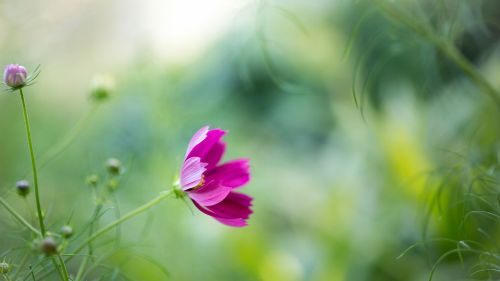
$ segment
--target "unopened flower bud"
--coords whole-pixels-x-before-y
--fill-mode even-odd
[[[114,175],[118,175],[121,171],[122,166],[120,161],[118,159],[114,158],[111,158],[107,160],[107,169],[109,173]]]
[[[66,238],[66,239],[71,237],[72,235],[73,237],[73,231],[72,227],[68,225],[65,225],[61,227],[60,232],[62,236],[62,237]]]
[[[91,85],[91,95],[90,93],[91,98],[95,101],[99,101],[106,100],[110,96],[114,89],[114,80],[111,76],[105,75],[98,75],[93,78]]]
[[[4,71],[3,82],[8,86],[15,89],[20,88],[26,85],[26,82],[28,74],[26,68],[20,65],[16,64],[10,64],[5,67]]]
[[[42,240],[40,244],[40,249],[46,256],[50,256],[56,254],[58,245],[57,244],[53,237],[49,236],[48,236]]]
[[[99,181],[99,179],[98,175],[94,174],[93,174],[89,176],[88,176],[86,180],[86,183],[91,186],[94,187],[96,187]]]
[[[5,262],[0,262],[0,274],[8,274],[10,272],[11,268],[9,264]]]
[[[30,186],[28,181],[26,180],[21,180],[16,183],[16,188],[17,192],[20,196],[25,197],[29,194],[30,190]]]
[[[107,187],[110,192],[112,192],[116,190],[118,186],[118,181],[116,179],[112,179],[107,182]]]

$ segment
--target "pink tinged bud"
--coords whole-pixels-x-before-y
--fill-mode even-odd
[[[21,180],[17,182],[16,185],[17,192],[20,196],[25,197],[27,196],[30,190],[30,185],[28,181],[26,180]]]
[[[12,88],[18,88],[22,87],[26,85],[27,76],[28,76],[26,68],[20,65],[14,64],[10,64],[5,67],[4,72],[3,80],[6,85]]]
[[[68,225],[65,225],[61,227],[60,232],[62,237],[66,239],[67,239],[73,236],[73,229],[72,227]]]
[[[42,240],[40,245],[40,249],[46,256],[50,256],[56,254],[58,251],[58,245],[54,238],[50,236],[47,236]]]

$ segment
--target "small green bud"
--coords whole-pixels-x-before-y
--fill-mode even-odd
[[[114,80],[111,76],[107,75],[96,75],[92,80],[90,94],[91,99],[98,102],[103,101],[109,98],[114,90],[115,86],[115,84]]]
[[[56,254],[58,250],[58,245],[52,236],[48,236],[42,240],[40,244],[40,249],[46,256],[50,256]]]
[[[107,187],[110,192],[111,192],[115,191],[118,187],[119,182],[115,179],[112,179],[107,182]]]
[[[67,239],[73,236],[73,231],[72,227],[68,225],[65,225],[61,227],[60,232],[63,238]]]
[[[107,160],[107,169],[109,173],[113,175],[117,175],[120,174],[122,168],[122,164],[121,163],[118,159],[114,158],[111,158]]]
[[[0,262],[0,274],[8,274],[10,272],[11,268],[9,264],[5,262]]]
[[[26,180],[21,180],[17,182],[16,183],[16,188],[17,192],[20,196],[25,197],[29,194],[30,190],[30,185],[28,181]]]
[[[99,176],[95,174],[93,174],[91,175],[86,178],[86,183],[90,186],[96,187],[99,181]]]

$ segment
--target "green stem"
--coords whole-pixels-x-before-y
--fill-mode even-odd
[[[40,228],[41,235],[44,237],[46,233],[42,210],[40,200],[39,188],[38,183],[38,176],[35,156],[31,134],[30,124],[27,109],[25,100],[23,92],[21,87],[19,90],[23,109],[23,113],[25,124],[28,144],[30,153],[32,170],[33,174],[35,193],[35,197],[38,217]]]
[[[87,124],[93,114],[97,108],[97,105],[92,105],[90,109],[83,115],[77,123],[64,137],[61,141],[42,156],[39,160],[39,167],[40,169],[54,159],[61,153],[69,147]]]
[[[19,222],[25,226],[36,235],[41,235],[40,231],[39,231],[34,227],[27,221],[18,213],[1,197],[0,198],[0,204],[4,206]]]
[[[17,268],[15,273],[13,277],[13,280],[18,280],[18,278],[23,269],[26,265],[30,257],[29,253],[28,255],[27,253],[23,258],[21,262]]]
[[[67,258],[65,262],[69,262],[71,260],[90,243],[91,243],[98,238],[115,227],[128,220],[155,206],[163,200],[171,195],[175,194],[175,189],[170,189],[172,190],[165,191],[161,193],[156,197],[147,203],[133,210],[126,214],[122,217],[112,222],[97,232],[90,236],[75,249],[71,255]],[[47,275],[54,271],[52,270],[47,273]]]
[[[53,256],[51,259],[53,265],[56,270],[57,268],[57,271],[59,275],[60,279],[64,281],[64,276],[59,265],[58,264],[55,258]]]
[[[431,27],[413,20],[412,21],[411,17],[406,15],[383,0],[375,0],[374,3],[390,18],[412,30],[435,45],[437,49],[457,65],[479,88],[493,99],[496,104],[500,107],[500,94],[482,75],[453,44],[435,34]]]
[[[92,257],[93,253],[92,243],[88,243],[88,255],[84,257],[83,261],[80,265],[75,281],[78,281],[82,279],[84,275],[86,268],[87,265],[89,261]],[[102,209],[103,205],[99,203],[96,206],[94,213],[92,216],[92,218],[89,229],[89,237],[93,235],[95,225],[98,221],[100,210]]]
[[[82,278],[85,272],[86,267],[89,260],[89,256],[85,256],[83,261],[82,264],[81,264],[76,277],[75,280],[76,281],[80,281]]]
[[[65,263],[60,254],[57,255],[57,256],[62,268],[63,279],[64,281],[68,281],[70,280],[69,278],[69,274]]]
[[[173,189],[163,192],[158,196],[147,203],[131,211],[120,218],[112,222],[98,231],[88,238],[83,242],[75,249],[73,253],[68,259],[69,260],[86,247],[86,245],[92,242],[101,236],[115,227],[128,220],[132,218],[153,207],[169,196],[175,193]]]

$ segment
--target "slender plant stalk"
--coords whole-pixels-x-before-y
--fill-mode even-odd
[[[23,269],[27,263],[30,257],[30,254],[26,254],[23,258],[21,262],[17,267],[16,271],[13,277],[14,280],[18,280],[18,278]]]
[[[437,35],[430,27],[414,20],[400,11],[384,0],[374,0],[374,2],[388,17],[412,30],[435,45],[437,49],[452,61],[485,93],[490,96],[499,108],[500,106],[500,94],[482,75],[476,68],[453,44]]]
[[[54,159],[71,145],[76,138],[84,128],[85,128],[91,117],[98,107],[97,104],[92,104],[90,109],[83,115],[72,129],[64,136],[62,140],[42,156],[39,160],[39,169],[41,169],[47,164]]]
[[[51,259],[53,265],[56,270],[57,268],[57,271],[59,275],[60,279],[64,281],[64,276],[61,270],[61,268],[57,262],[57,261],[53,256]]]
[[[28,113],[25,99],[24,94],[21,87],[19,90],[23,109],[23,114],[25,123],[27,138],[28,145],[30,154],[31,162],[35,192],[35,196],[38,218],[40,226],[40,233],[43,238],[46,234],[46,228],[44,222],[43,214],[41,206],[40,197],[38,177],[37,167],[35,154],[34,150]],[[53,259],[54,266],[57,268],[61,275],[61,279],[65,281],[69,281],[69,277],[66,266],[63,259],[58,255],[62,270],[60,270],[56,260]]]
[[[69,274],[65,263],[60,254],[58,254],[57,257],[61,265],[62,270],[61,271],[63,275],[63,280],[65,281],[69,281]]]
[[[37,168],[36,161],[31,134],[30,124],[27,109],[25,100],[22,88],[19,89],[23,110],[23,114],[25,123],[27,138],[30,154],[32,170],[34,182],[35,196],[37,210],[38,218],[40,226],[40,231],[43,238],[46,234],[46,230],[44,222],[40,199],[39,189]]]
[[[90,243],[112,229],[124,222],[136,216],[153,207],[159,203],[166,198],[175,193],[173,189],[163,192],[158,196],[147,203],[131,211],[120,218],[112,222],[98,231],[88,238],[83,242],[74,250],[72,255],[68,257],[68,261],[78,253],[82,250]]]
[[[168,197],[174,194],[176,190],[172,189],[171,190],[165,191],[161,193],[156,197],[150,201],[126,214],[122,217],[112,222],[95,233],[84,241],[78,246],[75,249],[68,257],[65,261],[66,263],[71,260],[90,243],[91,243],[95,240],[115,227],[128,220],[142,213],[155,206]],[[50,270],[47,274],[49,274],[54,270]]]
[[[81,264],[76,277],[75,280],[76,281],[80,281],[84,275],[85,271],[85,269],[89,260],[89,256],[85,256],[83,260],[82,264]]]
[[[38,230],[27,221],[18,213],[1,197],[0,198],[0,204],[4,206],[19,222],[25,226],[36,235],[41,235],[40,231]]]

